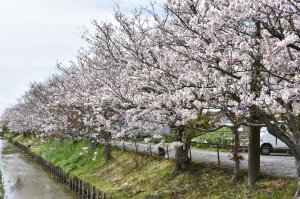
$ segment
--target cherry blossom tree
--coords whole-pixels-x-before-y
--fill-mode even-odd
[[[8,109],[2,117],[15,132],[34,132],[40,135],[48,135],[59,132],[77,138],[84,137],[97,142],[103,142],[106,147],[106,157],[110,159],[110,144],[111,138],[122,135],[136,136],[137,129],[147,135],[152,130],[157,130],[168,125],[172,130],[171,135],[176,139],[176,170],[186,170],[190,161],[188,154],[193,137],[228,125],[236,135],[235,144],[238,145],[238,128],[242,125],[250,126],[249,171],[248,184],[252,184],[258,179],[259,169],[259,142],[260,126],[265,125],[270,133],[278,137],[288,145],[295,156],[298,180],[298,189],[294,198],[300,198],[300,138],[299,134],[300,90],[300,52],[300,6],[298,1],[294,0],[275,1],[271,0],[254,1],[250,0],[188,0],[184,1],[168,0],[163,7],[164,12],[156,12],[153,6],[148,9],[138,10],[128,17],[116,9],[114,22],[101,22],[93,21],[94,29],[84,32],[83,37],[87,42],[87,46],[80,51],[75,61],[66,67],[59,66],[61,73],[51,77],[46,82],[33,84],[15,107]],[[214,117],[210,117],[211,110],[220,112],[220,117],[227,117],[232,124],[218,124]],[[238,176],[239,162],[237,150],[234,151],[236,165],[234,178]],[[203,118],[209,118],[212,122],[205,120],[203,125]]]
[[[248,123],[263,123],[267,126],[270,133],[283,140],[293,152],[296,160],[297,169],[299,168],[298,153],[299,143],[298,139],[299,129],[299,103],[298,99],[299,87],[298,81],[299,77],[299,2],[291,0],[285,1],[264,1],[172,1],[168,1],[165,7],[170,16],[167,20],[156,17],[166,41],[171,44],[169,48],[178,56],[185,57],[185,61],[196,61],[199,65],[199,74],[208,73],[214,81],[214,91],[220,102],[229,100],[236,112],[248,112],[249,116],[244,121]],[[256,181],[259,167],[259,158],[252,159],[259,153],[259,125],[252,127],[250,136],[249,171],[249,185]],[[299,199],[299,190],[294,197]],[[227,95],[219,95],[223,92]]]

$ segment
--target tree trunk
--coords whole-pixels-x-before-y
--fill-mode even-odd
[[[248,154],[249,152],[248,161],[248,185],[253,185],[259,179],[260,169],[260,127],[250,127],[249,144],[249,149]]]
[[[233,183],[237,182],[239,180],[240,174],[240,165],[239,150],[240,144],[239,131],[238,133],[237,129],[233,129],[234,139],[233,156],[233,157],[235,164],[234,169],[234,173],[232,177],[230,182]]]
[[[25,132],[23,135],[23,137],[28,138],[32,135],[31,134],[30,132]]]
[[[177,147],[175,150],[175,155],[176,165],[175,172],[178,171],[183,171],[187,170],[188,167],[190,162],[189,154],[189,150],[191,145],[191,137],[187,136],[186,135],[184,145],[182,146]],[[184,133],[184,127],[181,126],[176,129],[176,141],[179,142],[183,143]]]
[[[104,131],[100,131],[102,132],[99,132],[94,141],[93,144],[97,149],[98,145],[99,144],[100,144],[98,140],[100,140],[104,141],[104,151],[105,161],[107,162],[112,159],[112,157],[111,153],[112,147],[110,141],[111,143],[111,132]]]
[[[259,179],[260,169],[260,127],[250,127],[249,143],[249,147],[248,152],[249,153],[248,160],[248,185],[252,185],[256,183]],[[251,65],[252,65],[252,72],[251,76],[253,77],[250,84],[250,88],[251,92],[255,94],[255,98],[259,96],[261,89],[259,78],[261,70],[261,61],[262,61],[260,56],[255,56],[254,61]],[[261,22],[257,21],[258,22],[255,22],[256,29],[255,38],[260,39],[262,38],[261,30],[262,30],[261,26]],[[258,119],[257,115],[250,110],[250,119],[252,122],[257,120]]]
[[[300,159],[296,157],[296,154],[295,157],[296,170],[297,174],[296,172],[297,178],[297,188],[296,192],[294,196],[294,199],[300,199]]]
[[[111,144],[108,142],[106,142],[105,145],[105,158],[106,162],[107,162],[112,159],[111,150]]]
[[[189,150],[189,146],[187,149],[185,146],[181,146],[176,148],[175,158],[176,162],[176,166],[175,171],[183,171],[187,170],[188,167],[190,162],[190,159],[188,155]]]
[[[234,173],[230,181],[231,183],[235,183],[239,180],[240,176],[240,162],[239,160],[235,160]]]

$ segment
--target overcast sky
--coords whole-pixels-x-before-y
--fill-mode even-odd
[[[121,10],[128,12],[134,10],[134,8],[140,5],[147,5],[151,1],[145,0],[120,0],[116,1],[112,0],[0,0],[0,115],[5,108],[16,103],[16,99],[22,95],[28,88],[29,83],[35,81],[41,81],[54,72],[57,61],[67,63],[71,59],[75,57],[77,51],[80,47],[85,45],[80,37],[80,33],[83,27],[89,27],[91,19],[108,20],[113,17],[113,10],[116,2],[119,3]]]

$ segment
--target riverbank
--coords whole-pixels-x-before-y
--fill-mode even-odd
[[[104,192],[109,196],[113,198],[134,198],[138,199],[143,198],[151,199],[160,198],[229,198],[292,198],[296,187],[295,180],[291,178],[265,176],[266,177],[251,188],[246,185],[247,178],[244,171],[241,179],[237,184],[228,184],[232,174],[231,169],[221,168],[212,165],[196,162],[193,163],[188,171],[175,174],[173,172],[174,165],[173,161],[159,158],[140,155],[137,157],[135,153],[131,151],[124,151],[120,149],[114,148],[112,152],[114,159],[105,164],[102,147],[94,148],[86,141],[81,141],[75,144],[69,140],[60,141],[53,139],[48,139],[26,138],[20,135],[12,140],[26,146],[31,145],[30,150],[58,166],[73,175],[93,185]]]

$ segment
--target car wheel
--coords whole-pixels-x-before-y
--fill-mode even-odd
[[[272,146],[268,145],[263,145],[261,148],[261,154],[264,155],[269,155],[272,149]]]

